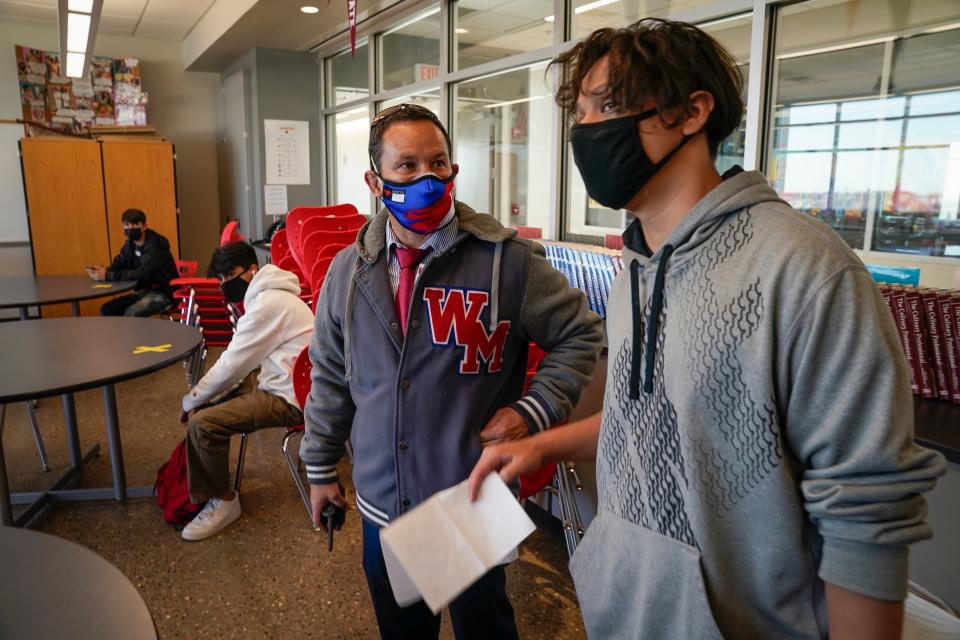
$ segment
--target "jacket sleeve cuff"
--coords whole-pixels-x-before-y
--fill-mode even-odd
[[[338,473],[336,465],[318,465],[305,463],[305,467],[308,481],[310,485],[321,485],[334,483],[338,481]]]
[[[530,394],[507,406],[517,411],[520,414],[527,426],[531,435],[547,429],[554,424],[559,421],[557,417],[547,404],[536,394]]]
[[[873,598],[890,601],[901,601],[907,596],[908,564],[908,548],[904,546],[875,545],[836,539],[825,538],[818,576],[824,581],[850,591]]]

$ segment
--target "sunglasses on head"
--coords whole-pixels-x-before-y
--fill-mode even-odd
[[[403,103],[382,110],[376,114],[371,122],[371,127],[375,127],[395,115],[401,113],[411,113],[425,116],[439,125],[440,123],[436,115],[428,108],[415,104]]]

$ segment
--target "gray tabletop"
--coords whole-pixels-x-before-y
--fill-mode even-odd
[[[0,323],[0,343],[2,347],[4,366],[0,368],[0,404],[38,398],[99,387],[143,375],[163,368],[185,357],[200,345],[201,335],[196,328],[162,319],[115,317],[86,317],[82,318],[62,318]]]
[[[103,297],[131,290],[137,285],[135,281],[95,282],[85,275],[69,275],[65,276],[12,276],[0,277],[0,308],[10,308],[73,302]]]
[[[0,637],[9,640],[44,638],[60,638],[109,640],[114,638],[127,640],[156,639],[157,635],[153,620],[145,602],[133,584],[114,566],[92,551],[75,543],[35,531],[10,527],[0,527]]]

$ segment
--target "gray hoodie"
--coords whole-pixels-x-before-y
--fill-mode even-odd
[[[913,411],[908,368],[890,315],[863,264],[830,228],[783,203],[758,172],[742,172],[727,179],[698,203],[655,253],[647,251],[637,222],[625,233],[624,269],[615,281],[608,312],[609,370],[597,460],[600,511],[570,564],[590,638],[820,638],[828,635],[823,581],[876,598],[895,600],[905,597],[908,544],[930,537],[923,493],[946,468],[942,456],[913,444]]]

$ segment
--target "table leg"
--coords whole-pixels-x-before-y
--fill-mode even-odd
[[[6,405],[0,405],[0,526],[11,526],[13,522],[12,509],[6,470],[2,439],[5,419]]]
[[[76,409],[73,394],[64,394],[62,397],[62,402],[65,424],[67,445],[71,467],[79,466],[82,456],[77,423]]]
[[[107,433],[112,469],[115,500],[120,501],[125,500],[127,496],[126,483],[118,416],[117,410],[115,388],[111,383],[103,388],[104,407]]]
[[[72,304],[72,311],[74,317],[81,317],[81,312],[80,305],[79,301],[72,301],[71,306]]]

